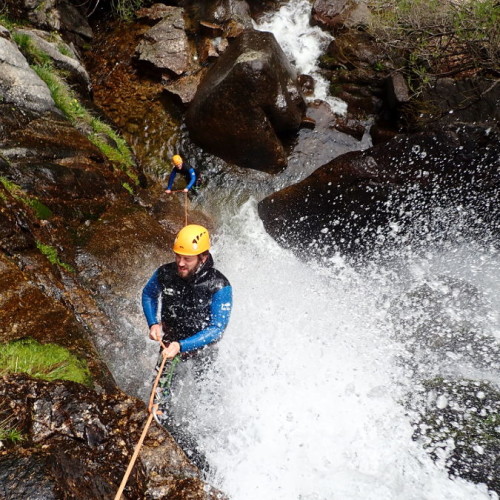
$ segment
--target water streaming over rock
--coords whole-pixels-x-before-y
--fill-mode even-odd
[[[226,172],[223,185],[215,177],[198,202],[211,208],[220,229],[213,242],[216,265],[231,280],[234,290],[234,310],[228,330],[220,344],[220,356],[204,385],[203,397],[189,402],[189,422],[211,464],[210,481],[227,493],[232,500],[355,500],[480,499],[499,498],[483,485],[475,485],[462,479],[450,479],[441,459],[435,463],[413,437],[412,408],[406,401],[430,378],[459,376],[499,384],[498,369],[500,257],[490,235],[474,226],[479,239],[461,238],[462,232],[474,215],[458,211],[438,217],[457,237],[444,242],[441,238],[442,227],[421,227],[415,222],[413,241],[420,239],[420,245],[398,246],[397,252],[387,248],[379,260],[355,265],[338,255],[319,259],[312,248],[310,261],[301,260],[267,236],[257,214],[255,194],[246,190]],[[307,2],[285,5],[278,14],[299,12],[302,19]],[[287,23],[289,36],[303,42],[290,28],[296,24],[282,19],[276,25]],[[270,29],[276,21],[270,20],[260,24],[260,29]],[[286,52],[287,44],[276,34]]]
[[[315,89],[313,98],[325,100],[331,107],[332,111],[339,114],[344,114],[347,108],[346,103],[339,99],[332,97],[329,93],[327,80],[318,72],[317,60],[332,39],[331,35],[316,26],[311,26],[309,22],[311,10],[311,4],[309,0],[296,0],[285,4],[274,14],[266,16],[255,25],[256,29],[272,32],[299,74],[305,74],[313,76],[315,81]]]
[[[347,499],[451,499],[490,498],[484,485],[476,486],[461,480],[450,480],[442,464],[434,464],[418,442],[412,441],[412,427],[404,401],[426,377],[441,375],[479,376],[498,383],[498,372],[489,368],[488,350],[475,352],[475,339],[468,338],[462,354],[448,346],[437,348],[419,342],[416,324],[408,325],[408,316],[417,315],[420,321],[435,325],[436,318],[472,323],[494,344],[499,337],[498,290],[500,263],[498,254],[487,247],[458,245],[443,252],[437,248],[412,259],[391,255],[392,264],[353,268],[338,256],[327,264],[300,261],[267,236],[256,214],[255,201],[251,199],[236,213],[222,213],[222,233],[215,242],[217,263],[234,285],[235,307],[229,329],[221,343],[219,359],[202,400],[193,403],[191,420],[214,469],[212,480],[236,500],[256,498],[318,500]],[[439,294],[431,305],[423,299],[414,303],[407,298],[423,287],[430,287]],[[459,298],[473,302],[465,309]],[[448,331],[433,331],[433,335],[447,335]],[[482,365],[474,361],[474,353],[483,361]],[[478,301],[483,305],[481,311],[475,310]]]

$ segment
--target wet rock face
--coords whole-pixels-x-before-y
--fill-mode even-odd
[[[9,498],[70,498],[86,500],[93,498],[113,498],[117,490],[148,416],[142,403],[117,391],[100,395],[78,384],[70,382],[46,382],[17,376],[5,378],[0,386],[0,416],[4,418],[8,416],[24,436],[24,440],[15,447],[8,446],[0,451],[0,490],[13,492]],[[153,422],[124,493],[129,498],[160,498],[159,494],[169,498],[222,498],[216,490],[212,490],[198,479],[197,471],[167,433]]]
[[[403,344],[407,353],[402,361],[406,367],[415,367],[416,372],[426,366],[432,372],[436,373],[436,367],[442,367],[441,373],[449,372],[460,363],[461,367],[469,366],[472,370],[482,368],[489,370],[498,370],[500,366],[500,348],[485,319],[494,314],[494,307],[485,295],[475,286],[462,280],[453,279],[449,277],[438,275],[431,281],[415,287],[403,294],[390,305],[389,313],[395,329],[397,341]]]
[[[228,161],[243,167],[272,172],[280,171],[286,164],[286,154],[282,138],[298,129],[305,112],[305,103],[299,89],[294,72],[272,34],[263,32],[246,31],[233,41],[202,81],[186,115],[186,122],[192,139],[208,151]]]
[[[440,221],[433,219],[432,207],[472,207],[493,232],[498,232],[498,206],[495,202],[500,185],[498,165],[499,141],[498,129],[464,126],[445,131],[398,137],[360,153],[348,153],[323,166],[303,181],[267,197],[259,205],[259,213],[268,232],[279,241],[301,252],[314,251],[329,255],[337,251],[346,252],[373,251],[387,244],[407,241],[412,231]],[[474,231],[474,220],[468,222],[467,231]],[[426,217],[430,218],[415,225],[414,221]],[[405,231],[411,231],[404,239]]]

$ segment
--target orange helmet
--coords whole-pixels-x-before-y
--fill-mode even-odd
[[[204,227],[196,224],[190,224],[181,229],[177,235],[172,248],[174,252],[180,255],[188,255],[186,256],[198,255],[210,249],[210,239],[208,230]]]
[[[175,166],[181,166],[183,164],[183,160],[181,156],[176,154],[172,158],[172,162],[173,162]]]

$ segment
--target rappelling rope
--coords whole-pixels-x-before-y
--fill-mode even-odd
[[[187,192],[183,190],[173,190],[170,192],[183,192],[185,196],[184,209],[185,207],[185,226],[189,225],[188,224],[188,192]]]
[[[126,485],[146,436],[152,421],[155,415],[158,414],[158,404],[153,403],[157,387],[165,366],[167,360],[166,356],[164,356],[159,368],[157,375],[153,384],[148,406],[149,415],[139,440],[135,448],[131,459],[118,490],[115,496],[114,500],[119,500]],[[169,373],[167,375],[167,388],[170,387],[176,365],[181,361],[178,355],[172,361]],[[160,339],[160,343],[163,349],[167,349],[165,345]]]
[[[188,193],[186,192],[184,192],[185,196],[185,226],[189,225],[188,224]]]

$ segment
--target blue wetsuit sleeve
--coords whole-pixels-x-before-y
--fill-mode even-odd
[[[215,293],[212,298],[211,311],[211,321],[207,328],[198,332],[192,336],[180,341],[181,352],[186,352],[197,349],[216,341],[220,339],[229,321],[232,305],[232,290],[231,286],[226,286]]]
[[[187,184],[186,189],[191,189],[194,185],[196,181],[196,173],[194,169],[192,168],[189,169],[190,179],[188,185]]]
[[[158,274],[156,270],[155,272],[149,280],[143,290],[142,295],[142,303],[143,311],[149,327],[150,327],[154,324],[159,323],[158,318],[158,300],[161,293],[161,287],[158,278]]]
[[[167,188],[169,190],[171,190],[177,173],[176,168],[173,168],[169,177]]]

